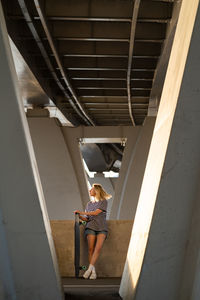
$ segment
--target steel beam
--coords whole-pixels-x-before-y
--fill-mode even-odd
[[[121,68],[102,68],[94,67],[96,68],[90,67],[92,68],[84,67],[71,67],[67,68],[67,70],[78,71],[126,71],[127,73],[127,69]],[[133,71],[136,72],[153,72],[156,70],[154,69],[146,69],[142,68],[144,69],[131,69],[132,73]],[[58,67],[57,69],[59,69]]]
[[[76,87],[77,90],[128,90],[124,87],[125,88],[121,87]],[[152,89],[150,88],[138,88],[135,87],[131,88],[131,90],[146,91],[148,91]]]
[[[123,42],[130,43],[130,40],[126,38],[109,38],[87,37],[56,37],[54,38],[58,41],[76,41],[99,42]],[[164,39],[135,39],[135,42],[142,43],[163,43],[164,41]],[[30,39],[27,37],[21,37],[21,39]],[[45,37],[42,39],[46,40],[47,38]]]
[[[128,56],[128,55],[109,54],[79,54],[67,53],[65,54],[61,54],[62,57],[72,57],[89,58],[126,58],[127,60]],[[161,56],[149,55],[133,55],[133,59],[157,59]],[[29,52],[28,54],[31,56],[40,56],[40,54],[39,53],[35,53]],[[50,56],[54,56],[53,52],[52,54],[51,52]]]
[[[129,119],[129,114],[128,110],[126,111],[121,112],[120,110],[118,111],[114,111],[108,108],[108,109],[103,112],[93,111],[92,114],[98,117],[103,117],[101,116],[110,117],[110,115],[111,113],[116,116],[124,117],[128,117]]]
[[[116,113],[111,112],[111,110],[109,110],[106,114],[104,113],[94,113],[93,111],[93,115],[94,114],[96,118],[111,118],[111,116],[113,116],[117,118],[129,118],[129,114],[127,110],[127,114],[123,114],[125,113],[121,114],[120,112],[116,114]]]
[[[79,97],[84,99],[85,98],[113,98],[117,99],[118,98],[122,98],[127,99],[127,96],[101,96],[87,95],[89,96],[83,95],[85,96],[81,96]],[[149,99],[149,97],[145,96],[131,96],[131,99],[141,99],[139,98],[144,99]]]
[[[170,22],[170,19],[166,18],[168,19],[155,18],[151,18],[147,19],[143,18],[142,19],[138,19],[137,22],[142,23],[166,23]]]
[[[43,57],[50,72],[56,83],[63,93],[68,100],[71,105],[77,113],[81,116],[80,112],[79,111],[72,100],[70,95],[69,94],[65,89],[57,75],[51,62],[49,58],[45,48],[39,35],[34,25],[31,17],[28,10],[24,0],[18,0],[19,5],[26,21],[29,28],[40,50]]]
[[[87,119],[83,116],[77,108],[68,92],[67,92],[65,88],[60,81],[49,58],[45,48],[39,35],[34,25],[31,17],[28,10],[25,2],[23,1],[25,0],[18,0],[19,5],[26,21],[29,28],[38,46],[50,72],[53,78],[57,84],[58,86],[62,91],[65,96],[66,97],[73,108],[82,119],[84,119],[85,122],[88,123]]]
[[[72,53],[68,54],[62,54],[63,57],[75,57],[92,58],[128,58],[128,55],[124,55],[110,54],[75,54]],[[145,56],[140,55],[133,55],[133,59],[158,59],[159,57],[160,56],[156,56],[144,55]],[[54,54],[51,54],[51,56],[54,56]]]
[[[135,42],[142,43],[163,43],[164,41],[164,39],[135,39]]]
[[[97,80],[101,81],[124,81],[128,80],[125,78],[117,78],[101,77],[74,77],[70,79],[75,80],[92,81],[96,81],[94,80],[99,81]],[[129,80],[133,81],[153,81],[153,79],[145,78],[133,78]]]
[[[176,0],[151,0],[154,2],[167,2],[172,3]]]
[[[54,16],[50,16],[46,18],[49,21],[73,21],[78,22],[76,21],[91,22],[120,22],[131,23],[131,18],[102,18],[80,17]],[[171,20],[170,19],[152,18],[140,18],[136,21],[142,23],[167,23]],[[16,20],[20,20],[24,19],[24,17],[20,15],[8,15],[8,19]],[[36,16],[34,16],[33,19],[36,20],[40,20],[40,17]],[[167,0],[164,2],[172,2]]]
[[[112,115],[112,117],[106,118],[99,118],[97,117],[98,120],[102,120],[104,123],[105,119],[107,121],[111,121],[111,123],[114,119],[119,122],[120,121],[122,121],[127,120],[128,122],[128,118],[119,118],[118,116]],[[141,116],[137,116],[138,119],[138,117],[143,118],[147,116],[145,115],[139,115]]]
[[[87,120],[87,124],[95,126],[94,122],[92,120],[88,115],[79,101],[77,96],[73,88],[70,83],[69,79],[63,67],[58,53],[49,29],[48,26],[45,16],[41,8],[39,0],[34,0],[35,6],[41,21],[42,26],[49,44],[53,53],[58,66],[63,77],[65,83],[67,87],[72,95],[74,100],[75,100],[76,104],[80,110],[81,111],[81,115],[79,112],[79,115],[83,118],[84,115],[84,120]]]
[[[96,42],[125,42],[129,43],[129,39],[123,38],[105,38],[89,37],[56,37],[54,38],[58,41],[79,41]],[[43,38],[46,39],[46,37]]]
[[[131,19],[129,18],[107,18],[101,17],[103,18],[97,17],[69,17],[65,16],[65,17],[56,16],[52,16],[47,18],[49,19],[47,20],[54,21],[81,21],[86,22],[84,21],[95,22],[131,22]],[[35,20],[37,20],[40,18],[38,17],[34,17]]]
[[[126,108],[112,108],[106,107],[108,108],[88,108],[89,111],[94,111],[98,112],[99,110],[101,111],[105,110],[106,111],[110,110],[109,111],[111,110],[114,111],[127,111],[128,114],[128,107]]]
[[[107,103],[103,102],[84,102],[84,104],[88,106],[89,105],[99,106],[103,105],[103,106],[107,105],[112,106],[110,105],[118,106],[116,105],[122,106],[126,106],[128,105],[127,102],[111,102]],[[148,103],[133,103],[130,105],[135,106],[147,106],[147,110],[148,108]],[[140,109],[144,109],[146,108],[142,108]],[[99,109],[101,109],[100,107]]]
[[[66,57],[76,57],[91,58],[126,58],[129,56],[125,55],[121,55],[107,54],[64,54],[61,56]]]
[[[102,120],[104,119],[98,119],[98,121],[97,121],[99,126],[125,126],[126,123],[128,127],[129,125],[130,127],[130,119],[129,121],[126,117],[126,119],[122,119],[116,118],[113,117],[113,118]]]
[[[95,68],[91,67],[92,68],[88,67],[90,68],[86,67],[70,67],[68,68],[67,69],[67,70],[74,71],[127,71],[126,69],[120,68],[103,68],[93,67]],[[133,72],[133,69],[132,70]]]

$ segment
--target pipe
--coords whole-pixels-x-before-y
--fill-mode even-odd
[[[127,86],[128,102],[129,114],[134,127],[135,125],[135,123],[134,118],[132,112],[131,93],[131,85],[130,87],[131,79],[131,69],[132,63],[133,51],[135,35],[136,26],[138,14],[140,4],[140,0],[135,0],[134,2],[132,19],[131,26],[130,40],[129,47],[128,67],[127,72]]]
[[[54,55],[55,59],[57,63],[63,78],[66,85],[73,97],[77,105],[82,113],[89,122],[91,126],[92,125],[95,126],[95,124],[87,114],[79,101],[76,94],[71,85],[68,78],[66,73],[63,67],[60,59],[55,45],[52,37],[48,27],[46,19],[42,10],[40,4],[38,0],[34,0],[35,6],[37,10],[39,16],[44,30],[46,34],[49,44]]]
[[[31,17],[29,13],[26,5],[24,0],[18,0],[19,5],[29,28],[37,44],[46,63],[54,79],[59,87],[67,98],[69,102],[78,115],[89,125],[91,125],[90,124],[86,118],[82,115],[74,103],[70,96],[67,92],[59,79],[57,75],[46,51],[34,25]]]

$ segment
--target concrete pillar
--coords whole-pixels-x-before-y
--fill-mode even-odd
[[[112,199],[111,197],[108,201],[107,215],[107,219],[111,218],[110,217],[110,215],[112,208],[113,201],[114,195],[115,193],[113,184],[110,178],[105,178],[103,173],[98,173],[94,175],[94,178],[88,178],[89,181],[92,186],[93,183],[97,183],[101,184],[106,191],[107,192],[112,195]]]
[[[127,168],[124,182],[121,195],[120,203],[118,209],[117,219],[134,219],[135,214],[139,197],[141,187],[145,169],[146,164],[153,131],[155,123],[155,117],[147,117],[144,124],[141,129],[135,146],[132,150],[131,154],[128,168]]]
[[[154,73],[153,84],[151,91],[149,102],[148,111],[148,116],[157,116],[157,114],[159,106],[162,93],[162,91],[165,80],[166,73],[170,56],[172,46],[176,29],[177,22],[179,15],[181,5],[181,1],[179,0],[174,0],[173,3],[173,11],[171,20],[167,25],[166,37],[164,43],[162,47],[162,53],[161,57],[160,57],[156,68],[156,72]]]
[[[194,22],[199,1],[193,1],[183,0],[176,31],[160,104],[146,167],[137,210],[120,289],[120,293],[123,299],[146,300],[156,299],[169,300],[184,300],[189,299],[196,300],[200,298],[199,285],[199,251],[200,237],[199,226],[195,227],[191,217],[199,211],[199,185],[200,163],[200,143],[199,136],[200,120],[199,116],[200,106],[199,80],[200,64],[199,60],[200,46],[200,37],[199,33],[200,23],[200,11],[198,11],[192,39],[190,43]],[[186,66],[185,66],[189,45],[190,49]],[[198,223],[196,215],[194,220]],[[183,71],[184,76],[182,81]]]
[[[0,82],[0,97],[1,101],[0,118],[0,135],[1,139],[0,156],[0,169],[1,173],[0,188],[0,240],[1,244],[0,251],[0,274],[1,292],[3,296],[2,300],[6,299],[19,300],[34,300],[38,299],[45,300],[61,300],[62,296],[57,266],[57,262],[49,223],[37,168],[27,123],[18,89],[18,84],[10,49],[2,8],[0,3]]]
[[[127,131],[126,134],[127,142],[126,140],[126,145],[124,151],[120,170],[116,185],[115,186],[115,194],[114,198],[111,212],[110,217],[110,219],[117,219],[118,217],[118,212],[120,211],[119,206],[120,208],[123,201],[123,194],[124,186],[126,186],[126,182],[128,178],[127,171],[129,168],[131,157],[134,153],[135,146],[139,137],[142,127],[140,126],[136,126],[138,127],[132,127],[132,129]]]
[[[5,231],[3,221],[3,219],[0,210],[0,246],[1,244],[0,251],[0,299],[4,300],[5,299],[16,299],[16,295],[13,277],[12,270],[11,262],[9,257],[8,248]]]
[[[81,136],[82,130],[83,127],[74,128],[70,128],[64,127],[62,129],[63,136],[68,150],[69,151],[71,160],[76,177],[77,178],[80,195],[81,195],[82,207],[85,207],[87,203],[89,200],[89,195],[87,181],[86,173],[85,172],[81,153],[79,145],[79,137]],[[79,209],[79,207],[76,208]]]
[[[32,139],[43,188],[49,217],[52,220],[70,220],[74,219],[73,211],[78,208],[81,209],[83,208],[78,182],[72,163],[70,154],[68,150],[58,123],[55,118],[44,118],[34,117],[32,118],[28,118],[28,122]]]

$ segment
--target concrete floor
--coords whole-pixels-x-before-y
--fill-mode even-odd
[[[81,278],[62,278],[62,282],[65,294],[65,299],[68,300],[75,300],[73,299],[82,300],[90,299],[101,300],[118,300],[122,299],[118,294],[120,282],[121,278],[99,278],[95,280],[88,280]]]

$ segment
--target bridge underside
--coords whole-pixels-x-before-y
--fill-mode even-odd
[[[165,300],[199,300],[199,253],[200,249],[199,228],[199,165],[200,160],[199,123],[199,60],[200,46],[198,1],[145,0],[73,1],[66,0],[46,1],[3,0],[0,9],[0,88],[1,92],[0,131],[1,140],[0,155],[1,176],[0,189],[0,300],[62,300],[65,294],[70,298],[77,283],[82,290],[83,300],[85,285],[88,295],[97,298],[116,297],[128,300],[160,299]],[[112,196],[108,203],[108,215],[109,235],[97,264],[97,272],[102,280],[73,280],[73,239],[74,209],[84,209],[89,200],[88,187],[95,182],[101,183]],[[82,239],[82,259],[87,260],[86,240]],[[104,172],[113,170],[118,177],[107,178]]]

